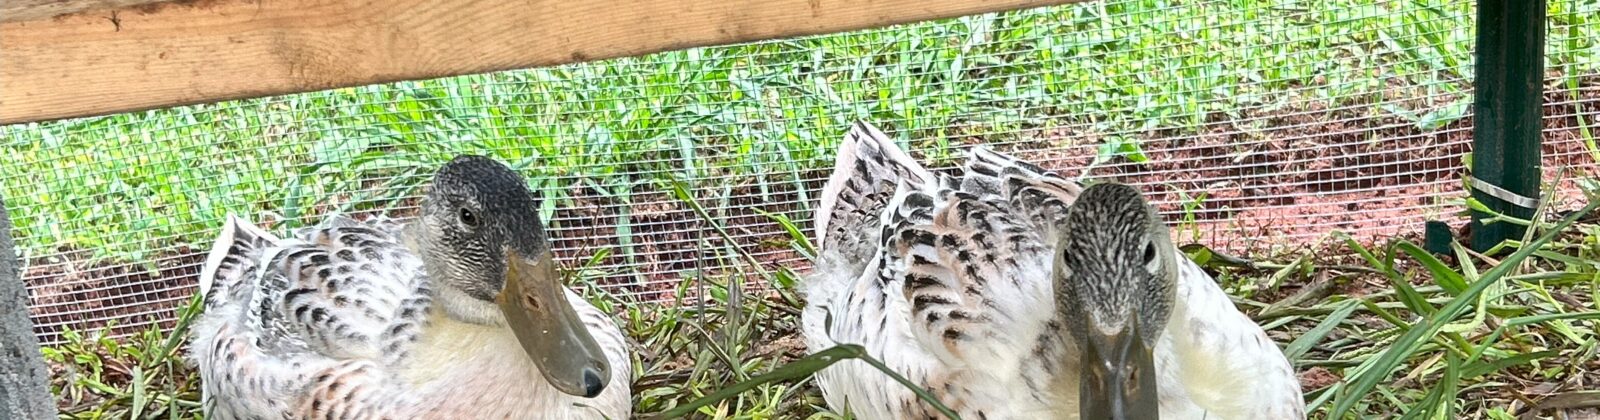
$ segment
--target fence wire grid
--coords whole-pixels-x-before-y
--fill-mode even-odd
[[[977,16],[842,34],[688,50],[559,67],[370,86],[48,123],[0,127],[0,187],[12,217],[36,331],[44,344],[62,343],[64,330],[108,330],[116,337],[171,322],[196,289],[197,271],[224,215],[231,211],[276,231],[315,223],[328,213],[410,215],[433,170],[458,153],[488,154],[521,170],[538,193],[560,257],[617,300],[644,304],[673,302],[687,283],[742,264],[729,250],[739,246],[764,263],[805,269],[806,261],[786,229],[767,214],[782,215],[810,233],[811,212],[843,131],[856,119],[873,121],[936,167],[951,168],[969,145],[984,143],[1068,175],[1118,179],[1144,187],[1179,229],[1179,240],[1250,255],[1318,245],[1338,230],[1365,241],[1417,232],[1426,219],[1461,224],[1463,159],[1470,149],[1475,7],[1467,0],[1170,1],[1114,0]],[[1544,139],[1548,175],[1593,175],[1595,119],[1600,115],[1600,0],[1560,0],[1549,3]],[[706,222],[672,192],[677,181],[713,216]],[[734,244],[709,229],[712,222],[725,226]],[[735,280],[759,287],[767,280],[734,276]]]

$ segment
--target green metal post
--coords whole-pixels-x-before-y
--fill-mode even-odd
[[[1543,76],[1546,0],[1478,0],[1477,20],[1473,148],[1472,159],[1473,197],[1494,211],[1520,218],[1530,218],[1534,209],[1528,206],[1538,199],[1541,176],[1542,80]],[[1473,212],[1471,246],[1478,251],[1486,250],[1509,238],[1520,238],[1524,231],[1522,227],[1506,223],[1482,224],[1485,214]]]

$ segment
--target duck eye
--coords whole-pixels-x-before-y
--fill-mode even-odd
[[[462,223],[468,226],[476,226],[478,221],[475,214],[470,210],[462,207],[459,211],[459,218]]]
[[[1157,251],[1155,244],[1150,242],[1147,242],[1144,248],[1143,253],[1144,265],[1147,271],[1153,274],[1159,273],[1161,267],[1161,263],[1158,258]]]

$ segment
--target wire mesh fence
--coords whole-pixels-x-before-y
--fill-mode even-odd
[[[730,247],[741,247],[763,263],[804,269],[806,260],[775,214],[806,230],[834,149],[849,123],[862,118],[878,124],[936,167],[950,168],[969,145],[985,143],[1071,176],[1118,179],[1143,186],[1179,228],[1179,240],[1250,255],[1318,245],[1336,230],[1364,240],[1414,233],[1426,219],[1461,223],[1463,159],[1470,150],[1473,5],[1466,0],[1183,1],[1115,0],[980,16],[834,35],[698,49],[569,66],[383,85],[1,128],[7,158],[0,165],[0,187],[12,216],[37,333],[46,344],[61,342],[64,329],[83,331],[112,325],[115,336],[170,322],[195,290],[198,268],[224,214],[232,212],[277,231],[315,223],[328,213],[411,215],[432,170],[458,153],[489,154],[524,172],[541,197],[560,257],[617,300],[642,304],[674,302],[688,280],[711,276],[760,286],[766,279],[715,276],[740,266]],[[1560,0],[1549,3],[1545,121],[1546,167],[1551,177],[1595,168],[1594,126],[1600,103],[1600,1]],[[712,217],[705,221],[672,189],[680,184]],[[726,227],[731,243],[707,228],[713,223]]]

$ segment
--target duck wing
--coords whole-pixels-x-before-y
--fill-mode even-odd
[[[217,417],[247,417],[293,413],[296,418],[317,418],[355,413],[382,414],[385,407],[400,407],[406,400],[392,391],[385,368],[405,359],[425,320],[432,297],[418,257],[405,248],[387,226],[360,223],[338,216],[319,226],[299,231],[294,238],[280,239],[230,214],[200,274],[205,311],[198,320],[192,355],[203,377],[205,406]]]
[[[1231,419],[1306,419],[1303,394],[1293,367],[1281,350],[1262,328],[1237,308],[1213,278],[1192,261],[1179,253],[1179,279],[1174,289],[1174,303],[1164,336],[1157,346],[1157,364],[1165,382],[1181,383],[1182,387],[1162,387],[1163,411],[1183,412],[1188,401],[1210,418]]]
[[[1055,321],[1045,246],[1029,219],[1035,212],[1016,209],[1004,193],[1006,177],[1022,174],[1005,160],[970,160],[966,176],[952,178],[927,171],[872,126],[860,122],[850,130],[818,211],[819,271],[808,279],[808,306],[804,317],[808,342],[814,352],[837,342],[859,344],[966,416],[1026,416],[1050,403],[1049,374],[1040,375],[1066,350],[1060,323]],[[870,368],[847,362],[819,373],[819,383],[835,408],[846,401],[864,418],[904,418],[933,413],[900,386],[881,380]]]
[[[908,192],[888,226],[878,277],[889,284],[898,284],[909,307],[911,334],[949,367],[978,368],[999,376],[1020,376],[1025,362],[1055,353],[1061,327],[1055,320],[1050,278],[1049,251],[1038,232],[1019,211],[998,196],[981,196],[965,189]]]
[[[883,212],[888,208],[897,191],[905,188],[900,184],[920,185],[934,182],[935,176],[898,147],[889,137],[877,128],[863,122],[857,122],[847,133],[836,155],[836,169],[830,176],[820,193],[820,201],[815,214],[815,239],[820,249],[829,250],[831,257],[836,257],[858,269],[875,254],[880,243]]]

